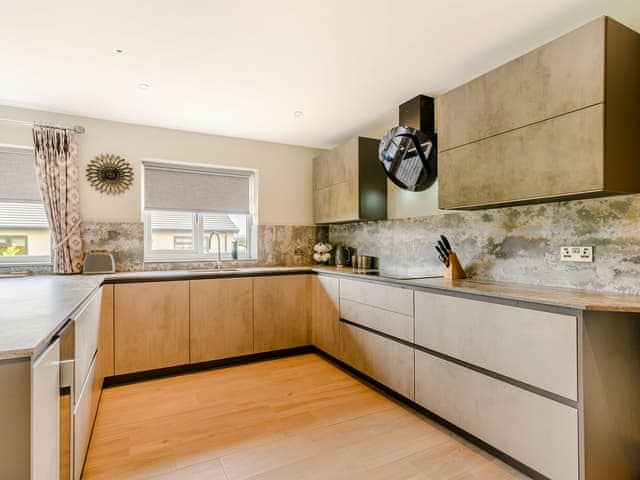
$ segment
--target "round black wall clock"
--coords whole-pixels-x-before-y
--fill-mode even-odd
[[[86,175],[87,179],[93,188],[102,193],[113,195],[120,194],[129,189],[133,182],[134,177],[134,173],[132,168],[128,161],[121,157],[113,154],[102,154],[97,156],[88,163],[86,170]]]

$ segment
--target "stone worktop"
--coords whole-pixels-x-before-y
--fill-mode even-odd
[[[30,277],[0,279],[0,360],[32,356],[44,347],[78,307],[103,283],[117,283],[186,280],[245,276],[284,275],[314,273],[385,283],[408,288],[446,293],[459,293],[469,297],[490,298],[580,310],[640,313],[640,295],[604,293],[586,290],[534,286],[522,284],[468,280],[448,281],[441,277],[400,279],[385,277],[371,272],[361,273],[349,268],[342,268],[318,266],[302,266],[298,267],[261,267],[232,270],[186,270],[133,272],[99,275],[38,275]]]
[[[433,291],[455,292],[465,294],[522,302],[587,311],[599,311],[640,313],[640,295],[611,293],[558,287],[548,287],[514,283],[487,281],[481,281],[470,279],[453,281],[438,277],[402,279],[384,277],[373,273],[360,273],[350,268],[322,267],[313,268],[314,272],[394,284],[410,288],[418,288]]]
[[[37,275],[28,277],[0,279],[0,359],[6,359],[32,356],[46,346],[50,340],[66,322],[72,314],[103,282],[103,277],[99,275],[86,276],[76,275]]]

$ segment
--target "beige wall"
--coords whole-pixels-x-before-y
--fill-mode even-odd
[[[211,135],[193,133],[71,116],[4,106],[0,106],[0,118],[33,121],[54,122],[67,125],[80,124],[86,128],[86,133],[79,136],[79,161],[81,172],[81,214],[85,221],[141,221],[140,180],[140,160],[149,159],[250,168],[258,170],[259,208],[259,224],[308,225],[313,223],[312,209],[311,172],[312,159],[319,151],[315,149]],[[99,153],[113,153],[124,157],[130,161],[135,171],[135,182],[132,188],[122,195],[109,196],[96,192],[87,182],[84,175],[86,164]],[[0,145],[32,146],[30,129],[0,122]]]
[[[410,192],[399,188],[389,180],[388,183],[388,218],[401,218],[427,216],[445,212],[438,209],[438,182],[423,192]],[[390,128],[398,125],[398,115],[397,108],[372,124],[358,134],[375,138],[381,138]]]

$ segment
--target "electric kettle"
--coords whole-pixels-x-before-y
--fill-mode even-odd
[[[348,266],[352,265],[352,249],[347,246],[341,245],[336,248],[335,257],[335,263],[337,267]]]

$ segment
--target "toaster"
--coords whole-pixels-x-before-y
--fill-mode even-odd
[[[115,261],[113,255],[106,251],[92,251],[85,255],[83,266],[83,273],[87,274],[108,273],[115,273]]]

